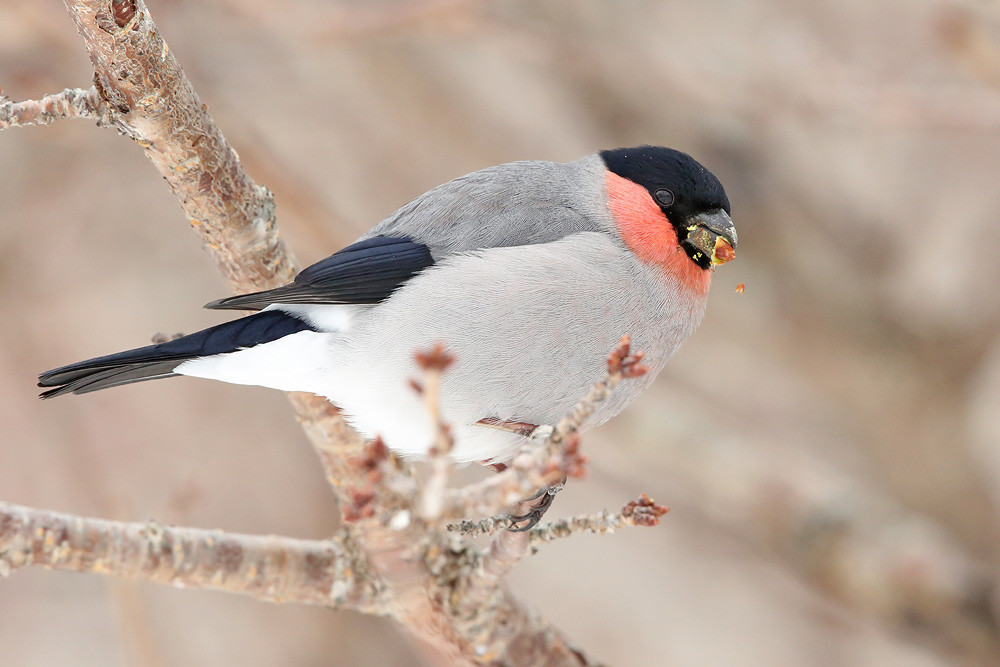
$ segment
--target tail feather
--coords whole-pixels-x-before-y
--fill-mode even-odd
[[[52,398],[70,393],[81,394],[137,382],[176,376],[173,369],[185,360],[183,359],[158,362],[136,363],[121,367],[83,372],[75,379],[40,394],[41,399]],[[43,384],[39,381],[39,386],[55,386]]]
[[[131,383],[174,376],[174,369],[183,362],[196,358],[227,353],[269,342],[300,331],[311,329],[304,321],[280,311],[274,310],[263,312],[219,325],[178,339],[79,362],[42,373],[39,377],[38,387],[53,387],[42,393],[40,398],[50,398],[70,393],[81,394]]]

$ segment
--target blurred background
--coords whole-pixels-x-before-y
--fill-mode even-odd
[[[515,159],[571,160],[603,148],[653,143],[689,151],[716,173],[728,189],[741,241],[737,260],[717,271],[705,322],[641,401],[584,441],[591,474],[561,493],[550,516],[617,508],[643,491],[672,508],[659,527],[551,543],[515,570],[511,585],[596,658],[617,665],[1000,665],[997,585],[1000,562],[1000,187],[1000,2],[989,0],[706,1],[518,0],[147,0],[154,19],[252,176],[275,191],[283,234],[305,265],[352,241],[393,209],[438,183],[478,168]],[[330,535],[337,515],[319,466],[280,392],[180,379],[43,403],[34,398],[38,371],[146,343],[154,333],[191,332],[220,320],[199,307],[225,291],[167,187],[132,143],[87,121],[63,121],[46,128],[11,129],[0,138],[0,499],[77,514],[306,537]],[[0,654],[8,665],[415,665],[422,654],[387,621],[345,612],[267,604],[239,597],[28,569],[0,583]],[[61,3],[0,0],[0,87],[15,101],[91,84],[90,62]]]

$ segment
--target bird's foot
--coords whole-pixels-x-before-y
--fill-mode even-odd
[[[559,483],[543,488],[533,496],[522,501],[522,505],[526,505],[528,509],[524,514],[508,516],[512,524],[508,529],[512,532],[525,532],[535,527],[552,504],[557,493],[565,486],[565,478]]]

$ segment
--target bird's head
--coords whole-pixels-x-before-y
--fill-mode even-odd
[[[713,174],[686,153],[664,147],[642,146],[602,151],[600,155],[606,167],[605,179],[609,206],[618,231],[625,243],[640,259],[696,282],[705,282],[711,269],[734,258],[737,244],[737,233],[730,217],[730,205],[723,186]]]

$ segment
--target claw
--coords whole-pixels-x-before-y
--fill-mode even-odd
[[[513,523],[512,527],[506,529],[510,532],[526,532],[532,529],[539,523],[547,508],[547,505],[543,508],[537,509],[522,515],[515,516],[511,516],[510,519]],[[513,527],[523,521],[527,521],[526,525]]]
[[[565,477],[562,482],[539,490],[536,494],[521,502],[529,505],[531,509],[526,513],[519,515],[513,515],[509,517],[512,525],[507,531],[514,532],[525,532],[535,527],[552,504],[556,495],[565,485]],[[527,522],[524,526],[518,526],[521,522]]]

